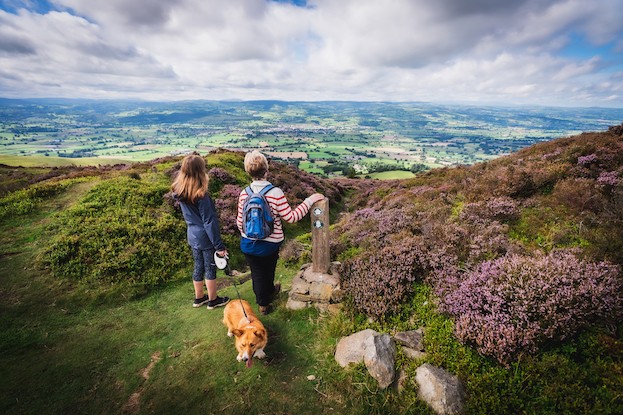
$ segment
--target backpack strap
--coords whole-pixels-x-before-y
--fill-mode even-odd
[[[265,196],[271,189],[275,187],[273,184],[267,184],[260,192],[259,191],[260,195]]]
[[[249,196],[254,193],[249,185],[248,187],[246,187],[245,191],[247,195],[248,196]]]

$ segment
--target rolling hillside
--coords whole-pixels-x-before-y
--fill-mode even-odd
[[[437,169],[403,180],[322,179],[285,164],[272,163],[270,178],[296,203],[315,190],[329,196],[333,210],[332,256],[342,262],[342,287],[347,297],[342,314],[322,317],[311,311],[296,314],[280,308],[268,321],[275,333],[275,360],[245,373],[221,356],[229,352],[230,343],[214,334],[195,333],[191,326],[201,323],[207,333],[221,332],[219,319],[178,311],[190,289],[188,274],[192,261],[185,243],[183,221],[166,196],[179,156],[128,165],[50,168],[1,166],[0,230],[2,330],[0,368],[9,375],[0,384],[3,398],[0,405],[4,413],[30,413],[47,407],[52,414],[74,407],[78,412],[126,412],[129,397],[134,393],[146,413],[202,409],[207,395],[216,412],[236,413],[273,402],[275,411],[286,412],[295,405],[300,413],[390,413],[427,413],[412,382],[403,391],[375,389],[362,368],[343,373],[331,358],[337,337],[366,327],[385,332],[425,327],[427,362],[444,367],[459,376],[468,386],[468,413],[594,413],[615,414],[623,412],[623,276],[623,125],[602,132],[581,134],[531,146],[509,156],[471,166]],[[248,179],[242,167],[242,153],[219,151],[207,155],[211,181],[210,189],[220,212],[222,230],[235,267],[243,271],[244,259],[236,252],[237,236],[233,223],[236,196]],[[309,227],[306,222],[287,229],[288,244],[283,247],[279,278],[287,285],[309,252]],[[401,355],[398,362],[410,377],[418,364]],[[260,388],[267,397],[257,406],[249,396],[253,388]],[[141,381],[136,374],[152,361],[156,370]],[[226,371],[212,379],[204,359]],[[233,389],[241,398],[233,404],[221,395]],[[75,381],[59,386],[57,376],[74,377]],[[243,297],[251,295],[249,283],[241,285]],[[304,379],[313,372],[318,380],[313,384]],[[26,359],[33,369],[22,369]]]

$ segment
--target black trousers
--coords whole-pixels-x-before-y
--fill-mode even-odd
[[[268,256],[257,256],[245,254],[245,257],[251,271],[252,285],[256,299],[256,303],[260,306],[267,306],[271,303],[275,289],[274,282],[276,265],[279,255],[278,251]]]

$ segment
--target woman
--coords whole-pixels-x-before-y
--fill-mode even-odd
[[[183,215],[187,225],[187,240],[192,250],[194,261],[193,281],[195,296],[193,307],[199,307],[207,303],[208,310],[225,305],[229,301],[229,297],[221,297],[217,296],[216,279],[216,267],[214,261],[214,251],[220,256],[227,256],[227,251],[221,239],[218,219],[213,202],[208,193],[208,178],[205,160],[200,155],[192,154],[184,157],[181,168],[171,187],[175,197],[179,200]],[[203,285],[204,277],[208,294],[204,296]]]
[[[316,193],[308,197],[295,209],[291,208],[282,190],[275,186],[266,192],[265,197],[269,205],[274,222],[273,231],[270,235],[262,239],[250,239],[243,231],[243,210],[248,194],[246,188],[241,192],[238,201],[237,226],[242,236],[240,244],[241,250],[244,254],[251,271],[253,289],[260,312],[264,315],[270,313],[270,305],[273,299],[280,289],[280,283],[274,284],[275,271],[280,247],[284,239],[282,220],[291,223],[296,223],[304,217],[315,202],[325,199],[322,194]],[[256,150],[246,154],[244,164],[246,172],[254,179],[249,186],[254,193],[259,193],[267,186],[273,186],[266,179],[269,168],[267,159],[263,154]]]

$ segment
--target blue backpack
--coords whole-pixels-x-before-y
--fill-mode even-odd
[[[248,196],[243,206],[243,214],[242,221],[243,231],[247,238],[254,240],[263,239],[272,234],[274,227],[274,221],[269,204],[265,197],[266,193],[271,190],[274,186],[271,183],[262,189],[259,193],[254,193],[250,186],[245,189]]]

